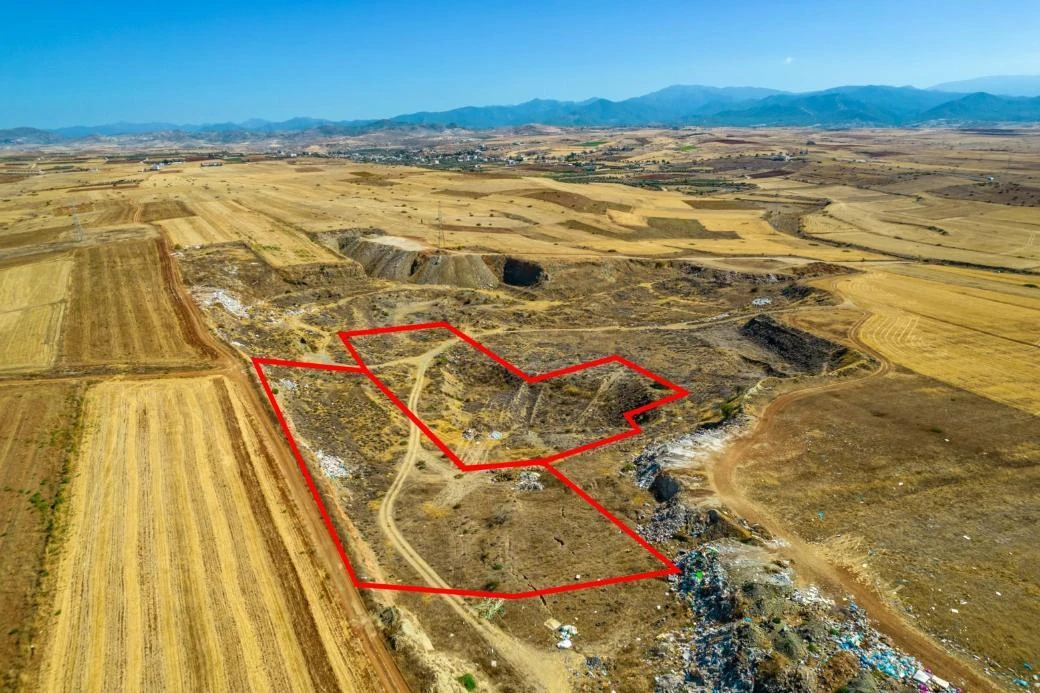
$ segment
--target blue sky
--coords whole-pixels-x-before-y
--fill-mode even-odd
[[[214,122],[306,116],[340,119],[383,117],[411,111],[518,102],[538,97],[568,99],[631,97],[673,84],[750,85],[801,91],[847,84],[877,83],[920,86],[992,74],[1040,74],[1040,0],[838,1],[777,0],[768,2],[563,0],[502,3],[443,0],[439,2],[236,2],[27,2],[6,1],[0,24],[0,127],[27,125],[45,127],[125,121]]]

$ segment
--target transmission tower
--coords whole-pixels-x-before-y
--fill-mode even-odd
[[[440,202],[438,203],[437,222],[438,233],[437,236],[437,242],[438,250],[443,251],[445,246],[445,236],[443,226],[443,220]]]
[[[75,235],[75,240],[80,243],[83,239],[83,229],[76,210],[75,204],[70,202],[69,206],[74,225]]]

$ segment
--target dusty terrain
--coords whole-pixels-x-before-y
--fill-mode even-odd
[[[171,150],[148,159],[79,157],[47,161],[0,184],[0,397],[8,405],[0,447],[11,464],[0,506],[5,530],[5,684],[26,689],[259,688],[498,690],[905,690],[919,665],[969,690],[996,690],[1032,680],[1037,639],[1035,526],[1040,325],[1040,225],[1031,191],[1040,184],[1040,145],[1034,132],[570,130],[539,130],[326,142],[293,156],[253,154],[207,169]],[[638,416],[641,434],[540,469],[462,472],[362,374],[269,365],[264,371],[330,518],[330,535],[248,360],[253,355],[356,367],[338,331],[448,320],[530,374],[617,354],[689,390],[689,396]],[[536,386],[522,382],[455,341],[429,335],[412,339],[371,338],[358,345],[373,373],[470,463],[544,456],[627,428],[621,414],[659,396],[646,379],[606,366]],[[679,566],[680,574],[509,600],[492,596],[651,570],[663,565],[603,514],[614,517]],[[332,536],[365,582],[479,590],[485,599],[354,587]],[[562,624],[577,626],[568,648],[560,648]]]

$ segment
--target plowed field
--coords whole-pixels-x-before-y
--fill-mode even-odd
[[[176,366],[199,362],[208,352],[189,325],[185,309],[174,297],[172,287],[174,280],[171,260],[159,240],[142,240],[83,247],[76,252],[69,312],[69,323],[64,340],[61,359],[65,364],[94,366],[147,365]]]

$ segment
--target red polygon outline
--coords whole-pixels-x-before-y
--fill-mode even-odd
[[[529,376],[449,324],[439,322],[339,333],[347,348],[358,362],[358,366],[317,363],[253,356],[252,361],[265,393],[270,401],[302,474],[318,508],[324,524],[352,583],[358,588],[451,595],[481,598],[521,599],[665,576],[682,572],[674,563],[551,464],[566,457],[638,434],[642,430],[632,418],[640,413],[687,395],[686,390],[616,355],[536,376]],[[542,467],[573,491],[666,567],[658,570],[572,583],[522,592],[498,592],[418,585],[372,582],[359,579],[351,563],[324,503],[263,369],[265,365],[305,368],[365,375],[382,391],[463,471],[478,471],[491,468],[526,466]],[[487,465],[467,465],[460,460],[369,370],[349,341],[348,337],[429,328],[445,328],[477,348],[527,382],[536,382],[610,362],[620,363],[674,390],[673,395],[624,413],[632,430],[537,461]]]
[[[538,465],[549,465],[565,458],[637,435],[643,430],[635,420],[638,415],[688,395],[688,391],[656,374],[616,354],[534,376],[528,374],[454,326],[446,322],[430,322],[408,325],[339,332],[339,336],[358,365],[374,384],[462,471],[472,471]],[[370,370],[351,341],[355,337],[429,329],[445,329],[481,352],[527,383],[535,383],[611,363],[618,363],[672,390],[672,394],[636,408],[624,412],[623,416],[630,426],[628,430],[573,448],[542,457],[519,460],[467,464],[414,412]]]

